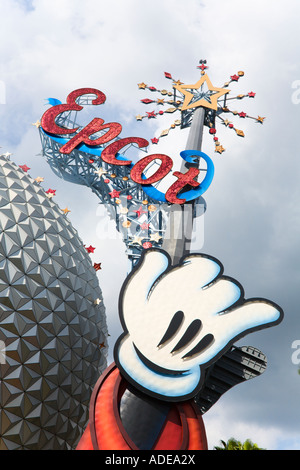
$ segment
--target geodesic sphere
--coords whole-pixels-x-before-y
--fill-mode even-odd
[[[72,224],[57,204],[48,198],[43,188],[20,168],[2,155],[0,161],[0,383],[0,449],[59,450],[75,448],[88,420],[88,411],[90,396],[95,382],[106,366],[106,349],[104,345],[107,332],[105,310],[102,302],[96,302],[102,295],[97,276],[89,255]]]

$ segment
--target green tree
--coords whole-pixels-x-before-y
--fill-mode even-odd
[[[220,441],[222,445],[223,446],[216,446],[215,445],[214,450],[265,450],[261,448],[259,448],[257,444],[252,442],[249,438],[243,443],[239,441],[234,438],[231,438],[226,442],[222,440]]]

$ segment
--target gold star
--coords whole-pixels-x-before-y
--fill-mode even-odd
[[[181,85],[184,83],[179,80],[175,81],[174,79],[173,83],[176,85]]]
[[[107,173],[107,171],[105,171],[101,166],[97,171],[96,169],[94,173],[98,175],[100,177]]]
[[[44,178],[42,177],[38,177],[34,180],[39,183],[44,181]]]
[[[31,124],[37,128],[41,127],[41,122],[38,120],[34,123]]]
[[[161,237],[157,231],[155,234],[151,234],[150,237],[150,241],[160,242],[158,241],[163,238],[162,237],[162,235]]]
[[[265,117],[262,117],[258,116],[257,121],[261,123],[263,123],[265,119]]]
[[[225,147],[224,149],[222,145],[218,145],[215,147],[215,151],[221,154],[225,151]]]
[[[223,120],[223,124],[226,126],[228,126],[230,123],[230,121],[226,119],[227,120]]]
[[[245,135],[243,131],[238,129],[235,129],[236,132],[238,136],[244,137]]]
[[[136,243],[140,245],[142,245],[142,242],[143,238],[141,237],[135,236],[131,242],[132,244]]]
[[[136,120],[140,120],[140,122],[143,118],[143,116],[139,115],[137,115],[136,118]]]
[[[157,99],[157,104],[161,104],[164,105],[164,99]]]
[[[99,305],[101,302],[102,301],[98,298],[94,301],[94,305]]]
[[[64,208],[66,209],[63,209],[63,213],[66,214],[70,213],[71,212],[68,208]]]
[[[184,101],[182,107],[182,111],[195,108],[202,106],[202,107],[217,110],[218,106],[217,100],[222,96],[230,92],[230,90],[226,90],[223,88],[217,88],[213,86],[207,74],[204,74],[201,78],[196,84],[192,85],[175,85],[174,88],[184,95]],[[206,98],[201,98],[197,101],[192,103],[194,96],[189,90],[196,90],[200,89],[205,82],[210,92],[216,92],[210,95],[210,102],[205,99]]]
[[[143,82],[138,84],[139,89],[144,89],[148,86]]]

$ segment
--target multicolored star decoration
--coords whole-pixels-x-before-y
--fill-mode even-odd
[[[181,118],[176,120],[166,129],[162,131],[159,137],[155,137],[151,139],[152,144],[157,144],[161,138],[167,136],[171,130],[179,126],[183,129],[184,128],[190,127],[195,109],[201,107],[205,109],[205,114],[204,125],[208,127],[209,133],[213,137],[213,141],[215,146],[215,152],[222,154],[225,150],[218,139],[216,125],[217,119],[223,125],[230,129],[233,129],[238,137],[245,137],[244,131],[235,127],[234,123],[228,119],[229,115],[237,116],[241,119],[248,118],[254,120],[258,123],[263,124],[265,117],[258,116],[257,118],[249,115],[243,111],[230,110],[228,106],[228,101],[236,100],[240,101],[246,98],[251,99],[255,98],[256,93],[252,91],[245,94],[241,94],[231,97],[230,94],[229,85],[240,80],[244,76],[244,72],[240,71],[230,77],[228,81],[224,83],[223,87],[214,87],[206,72],[207,67],[206,60],[200,60],[200,64],[197,68],[201,70],[201,78],[194,84],[185,85],[179,80],[175,80],[170,73],[164,72],[166,78],[172,81],[173,91],[169,91],[165,89],[160,90],[153,86],[149,86],[143,82],[138,84],[139,89],[160,93],[164,98],[151,99],[149,98],[142,99],[141,102],[146,105],[155,104],[159,107],[167,105],[172,106],[165,109],[159,109],[148,112],[144,115],[137,115],[136,118],[139,122],[145,119],[152,119],[167,113],[171,113],[181,112]]]

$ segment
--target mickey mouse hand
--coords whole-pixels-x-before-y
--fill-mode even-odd
[[[185,400],[195,395],[201,387],[201,369],[216,361],[232,344],[236,340],[249,332],[277,324],[282,320],[282,310],[275,304],[264,299],[245,300],[242,286],[232,279],[222,275],[223,269],[219,261],[206,255],[194,254],[187,257],[177,266],[171,268],[168,255],[160,250],[147,250],[138,265],[124,283],[120,298],[120,317],[125,332],[118,340],[115,347],[115,362],[126,378],[138,388],[155,397],[170,401]]]

